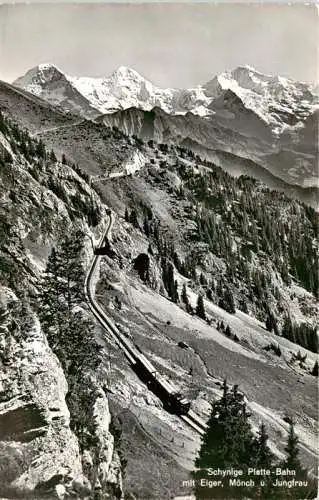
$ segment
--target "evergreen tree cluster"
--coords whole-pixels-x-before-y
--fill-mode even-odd
[[[81,263],[84,234],[80,231],[74,230],[62,238],[60,244],[51,251],[45,271],[38,285],[38,312],[43,330],[54,353],[58,356],[67,378],[69,387],[68,404],[71,414],[71,426],[77,434],[81,447],[85,448],[92,445],[91,439],[92,431],[92,417],[90,411],[92,404],[94,388],[86,382],[88,374],[98,366],[100,361],[99,356],[100,348],[97,344],[94,337],[94,325],[90,319],[86,318],[80,308],[83,304],[84,298],[84,271]]]
[[[201,319],[206,320],[206,314],[204,304],[203,295],[201,294],[199,294],[197,300],[196,311],[196,315],[200,317]]]
[[[236,385],[230,389],[224,380],[222,397],[213,403],[207,429],[203,436],[200,450],[195,462],[196,469],[193,473],[196,499],[212,499],[212,490],[215,498],[242,498],[256,498],[285,500],[289,498],[299,499],[304,498],[316,498],[316,486],[300,463],[299,457],[298,440],[294,430],[294,425],[291,419],[287,443],[285,449],[286,457],[283,461],[276,460],[268,445],[268,437],[265,426],[262,422],[255,437],[249,421],[250,414],[247,410],[243,395],[239,391]],[[212,476],[208,474],[208,469],[221,470],[238,469],[243,471],[243,475],[236,477],[245,482],[253,477],[248,474],[248,468],[253,468],[263,471],[258,477],[254,476],[255,485],[233,486],[227,477],[222,480],[223,484],[218,487],[210,488],[201,485],[201,479],[222,479],[222,474]],[[274,471],[278,467],[292,470],[296,472],[295,480],[307,482],[307,485],[297,486],[291,488],[274,486],[275,477],[271,474],[267,475],[266,470]]]
[[[264,347],[264,350],[268,351],[272,351],[273,352],[279,357],[281,356],[281,350],[278,344],[276,344],[272,342],[273,343],[271,343]]]
[[[206,297],[231,314],[236,313],[236,306],[234,294],[232,290],[233,286],[242,287],[243,283],[247,288],[247,295],[242,295],[238,301],[237,307],[244,312],[248,312],[247,303],[252,302],[263,314],[260,318],[265,321],[267,330],[290,340],[314,352],[318,352],[318,340],[315,327],[305,324],[293,324],[289,316],[285,317],[282,330],[279,326],[277,317],[269,308],[269,301],[271,296],[280,301],[280,295],[277,288],[273,285],[270,273],[264,268],[252,267],[251,262],[253,253],[244,249],[244,258],[238,250],[235,256],[232,251],[231,234],[223,238],[223,230],[217,222],[217,217],[213,213],[208,215],[208,221],[213,221],[216,226],[216,232],[211,225],[206,228],[207,232],[206,238],[204,232],[205,224],[199,232],[199,238],[212,240],[213,250],[218,257],[223,257],[227,267],[225,276],[216,275],[210,284],[202,272],[198,275],[196,267],[198,259],[195,253],[191,252],[182,260],[175,248],[173,236],[169,232],[154,215],[151,208],[147,205],[140,201],[135,203],[130,212],[126,207],[125,214],[125,219],[136,227],[141,229],[152,243],[151,248],[156,247],[159,259],[169,260],[180,274],[191,280],[193,285],[199,285],[206,290]],[[174,274],[172,269],[167,270],[161,261],[165,281],[164,285],[173,301],[178,301],[175,286]],[[187,312],[193,312],[188,300],[185,288],[181,296]],[[202,214],[204,209],[197,209],[197,219],[203,222]],[[206,315],[203,307],[195,310],[200,311],[198,315],[204,319]],[[256,186],[256,182],[249,179],[245,181],[251,188]],[[223,252],[219,246],[222,241]],[[227,257],[227,247],[230,252]]]
[[[5,135],[9,142],[12,150],[14,154],[22,154],[27,161],[31,163],[35,160],[40,159],[45,160],[47,157],[47,152],[42,139],[35,139],[31,137],[27,130],[23,130],[16,124],[6,117],[4,115],[0,109],[0,131]],[[2,161],[13,161],[8,158],[2,158]]]
[[[39,173],[46,166],[53,163],[56,163],[58,160],[53,150],[48,150],[41,138],[38,139],[31,136],[27,130],[23,129],[9,118],[5,116],[0,109],[0,130],[5,136],[9,142],[12,150],[14,154],[21,154],[26,161],[32,165],[31,174],[36,176],[36,171]],[[70,166],[84,180],[88,183],[89,176],[80,169],[78,165],[73,163],[67,159],[65,154],[63,153],[61,157],[61,163]],[[0,156],[0,161],[3,163],[12,163],[12,156],[6,151],[4,157]]]
[[[130,212],[126,207],[125,212],[125,220],[130,223],[136,228],[138,229],[140,228],[137,211],[133,208]]]
[[[125,220],[131,223],[135,227],[140,228],[140,224],[139,220],[143,219],[142,228],[146,236],[150,239],[157,250],[157,255],[161,267],[163,283],[168,295],[174,303],[179,303],[178,284],[174,277],[174,266],[183,276],[193,278],[196,282],[197,278],[196,269],[194,261],[189,255],[183,262],[180,258],[175,248],[173,241],[173,237],[165,229],[161,227],[160,221],[155,217],[151,208],[142,202],[139,202],[136,207],[130,210],[126,207],[124,216]],[[199,293],[195,312],[201,319],[206,319],[203,296]],[[185,283],[182,288],[181,299],[185,306],[187,312],[193,314],[193,309],[189,302]],[[202,284],[207,284],[202,274],[199,279]],[[148,245],[153,255],[152,245]]]
[[[285,319],[281,333],[277,316],[281,315],[284,310],[278,285],[273,282],[273,276],[279,273],[284,283],[289,285],[293,279],[317,296],[318,284],[318,247],[317,243],[318,225],[318,216],[314,210],[303,204],[287,198],[284,194],[269,190],[257,181],[245,176],[235,179],[205,160],[200,162],[211,169],[195,175],[193,169],[178,161],[175,167],[182,180],[182,190],[195,209],[195,221],[198,229],[196,237],[199,242],[205,242],[212,253],[223,260],[226,266],[226,274],[214,276],[211,285],[207,285],[200,279],[200,284],[205,286],[207,297],[229,312],[234,313],[237,307],[244,312],[248,312],[248,303],[252,304],[257,316],[266,323],[266,328],[276,334],[280,334],[314,352],[318,352],[318,340],[316,329],[308,324],[294,325],[289,328]],[[196,266],[200,264],[195,254],[191,253],[181,262],[177,255],[174,260],[175,265],[180,273],[197,283]],[[269,311],[269,303],[275,301],[276,313]],[[233,288],[239,292],[235,300]]]
[[[29,293],[25,290],[19,294],[19,300],[12,300],[5,304],[0,304],[0,331],[8,333],[5,335],[6,341],[0,345],[0,361],[4,366],[14,361],[15,357],[13,346],[13,338],[18,342],[27,338],[29,332],[34,325],[34,315],[31,309]]]
[[[74,212],[74,216],[79,218],[84,215],[86,218],[89,226],[94,227],[98,225],[102,221],[102,216],[101,211],[98,205],[92,196],[88,198],[88,196],[82,196],[78,191],[73,195],[71,195],[70,200],[73,206]]]
[[[218,321],[216,327],[218,331],[219,331],[225,335],[229,338],[235,341],[235,342],[239,342],[239,338],[238,337],[232,330],[228,324],[225,325],[223,321]]]
[[[222,291],[220,300],[218,305],[225,310],[231,314],[233,314],[236,312],[233,294],[229,287],[227,287]]]
[[[196,217],[199,239],[207,242],[212,253],[225,259],[231,276],[243,278],[246,274],[242,268],[251,262],[253,254],[266,259],[279,271],[284,282],[288,284],[292,277],[308,290],[318,296],[318,248],[316,241],[318,230],[318,216],[312,208],[287,198],[284,194],[270,190],[252,179],[243,176],[238,179],[233,178],[221,170],[210,166],[214,169],[195,176],[188,170],[180,168],[179,173],[184,179],[184,187],[189,192],[193,202],[198,206]],[[236,240],[236,250],[232,244]]]
[[[65,176],[60,180],[59,167],[56,156],[53,150],[49,151],[46,148],[44,143],[41,138],[39,140],[31,137],[28,131],[22,129],[16,124],[9,119],[0,111],[0,130],[6,137],[14,154],[21,155],[22,160],[28,162],[28,168],[29,172],[37,182],[41,183],[53,192],[66,204],[71,220],[73,220],[77,217],[86,217],[88,224],[93,227],[99,224],[101,220],[101,212],[99,207],[93,197],[88,195],[87,191],[84,191],[80,183],[75,177]],[[14,157],[5,149],[3,155],[0,155],[0,161],[3,168],[3,176],[10,177],[10,182],[11,186],[15,187],[14,171],[5,172],[6,164],[12,163]],[[62,164],[67,165],[71,168],[82,178],[87,182],[89,179],[88,175],[80,169],[78,165],[74,164],[67,160],[64,153],[62,156]],[[71,180],[76,187],[76,193],[70,197],[67,193],[64,187],[64,179]],[[10,197],[15,203],[17,194],[13,188],[10,192]]]
[[[73,231],[68,235],[64,236],[59,245],[51,251],[45,272],[39,283],[39,317],[45,333],[51,346],[61,360],[67,373],[75,371],[83,366],[88,366],[90,362],[95,363],[96,346],[92,331],[92,324],[83,318],[83,314],[78,311],[78,306],[84,303],[84,294],[83,290],[84,280],[84,270],[81,262],[83,249],[84,234],[80,231]],[[93,356],[89,353],[91,346]]]
[[[193,312],[192,306],[190,305],[187,293],[186,284],[184,283],[182,287],[181,299],[185,306],[187,312],[192,314]]]
[[[316,361],[314,365],[311,373],[313,376],[318,377],[318,361]]]

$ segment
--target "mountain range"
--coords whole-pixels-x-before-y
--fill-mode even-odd
[[[148,111],[156,107],[171,115],[184,114],[190,111],[195,115],[204,116],[218,115],[226,117],[229,115],[220,108],[221,96],[225,95],[228,103],[232,93],[240,99],[245,107],[255,113],[279,135],[288,127],[300,126],[316,108],[316,86],[298,82],[281,77],[262,74],[250,66],[241,66],[232,71],[222,73],[206,83],[189,89],[161,88],[155,86],[133,69],[121,66],[106,78],[78,77],[69,76],[52,64],[40,64],[12,83],[55,104],[69,105],[71,110],[73,104],[75,110],[80,103],[80,96],[86,101],[88,106],[103,114],[134,107]]]
[[[190,89],[159,89],[134,70],[122,66],[105,78],[70,77],[52,64],[40,64],[16,80],[13,84],[51,103],[71,112],[118,128],[126,134],[135,135],[144,140],[153,140],[187,147],[194,152],[224,168],[226,162],[228,172],[234,175],[249,174],[267,183],[270,174],[277,179],[280,188],[283,181],[295,187],[308,188],[303,197],[312,205],[316,204],[317,170],[318,103],[317,88],[313,85],[294,81],[278,76],[265,75],[246,65],[214,77],[209,82]],[[228,159],[224,162],[225,153]]]

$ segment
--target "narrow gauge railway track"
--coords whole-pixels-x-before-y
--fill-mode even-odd
[[[132,368],[144,382],[146,382],[150,390],[162,399],[164,406],[168,407],[171,412],[177,414],[184,422],[195,430],[198,434],[202,435],[207,427],[206,423],[190,409],[190,402],[181,395],[177,393],[175,388],[161,375],[138,347],[121,333],[114,323],[107,315],[95,298],[95,293],[94,274],[102,256],[95,253],[86,276],[84,286],[84,291],[87,302],[93,314],[99,323],[113,339],[124,354],[129,362]],[[109,223],[102,237],[98,248],[100,249],[104,243],[111,240],[111,231],[114,221],[114,217],[111,211],[108,211]]]

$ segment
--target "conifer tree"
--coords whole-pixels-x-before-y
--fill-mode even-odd
[[[63,295],[64,285],[62,281],[63,277],[63,266],[61,252],[55,248],[52,248],[51,254],[49,256],[45,273],[39,284],[39,303],[40,301],[39,315],[42,325],[48,337],[49,342],[52,341],[53,345],[57,342],[53,340],[56,335],[62,336],[63,326],[65,320],[66,310],[66,306],[63,300]]]
[[[314,365],[311,373],[313,376],[318,377],[318,361],[316,361]]]
[[[188,297],[186,288],[186,284],[184,282],[183,284],[181,298],[184,304],[185,304],[186,310],[188,312],[190,312],[192,308],[191,308]]]
[[[167,292],[169,296],[173,301],[173,302],[177,303],[179,299],[178,294],[178,285],[176,280],[174,280],[174,268],[172,264],[167,258],[163,257],[161,261],[162,271],[162,275],[163,283]]]
[[[44,159],[46,158],[46,151],[45,146],[42,140],[43,139],[40,139],[37,144],[36,147],[36,154],[40,157]]]
[[[149,237],[150,233],[150,225],[149,221],[147,217],[144,217],[143,225],[143,229],[146,236]]]
[[[294,331],[291,319],[289,315],[287,315],[284,320],[284,322],[282,328],[282,336],[294,342]]]
[[[291,418],[289,422],[290,426],[287,442],[285,449],[287,455],[285,460],[281,463],[281,467],[285,469],[285,468],[295,472],[294,479],[297,481],[302,481],[307,485],[303,486],[297,486],[290,488],[283,487],[280,491],[280,497],[278,494],[278,498],[286,499],[290,498],[294,499],[317,498],[317,481],[312,479],[308,474],[307,470],[301,465],[299,458],[298,438],[295,433],[293,420],[292,422]]]
[[[202,272],[200,275],[200,284],[204,286],[207,285],[207,280],[203,274]]]
[[[99,355],[101,348],[94,340],[94,326],[91,320],[84,318],[81,312],[74,312],[71,316],[67,329],[67,337],[68,341],[63,343],[65,357],[69,360],[68,367],[68,374],[73,377],[77,377],[79,373],[83,373],[89,369],[95,369],[98,365],[100,360]],[[86,346],[84,350],[84,345]]]
[[[265,323],[266,329],[270,332],[272,332],[273,328],[272,316],[269,313],[266,318],[266,322]]]
[[[234,298],[232,293],[230,289],[228,287],[223,291],[223,295],[219,302],[218,306],[222,308],[233,315],[236,312]]]
[[[299,458],[298,439],[295,433],[294,429],[294,425],[293,421],[290,421],[290,425],[287,443],[285,449],[287,456],[284,462],[284,467],[285,467],[291,470],[294,470],[299,473],[303,470],[300,463]]]
[[[238,387],[234,386],[231,391],[224,380],[222,397],[213,403],[212,410],[205,433],[202,438],[202,444],[197,458],[194,465],[199,469],[193,473],[193,477],[198,480],[206,476],[205,471],[209,468],[217,469],[236,468],[244,469],[251,466],[254,447],[253,436],[248,419],[250,415],[248,413],[242,396],[238,391]],[[202,498],[211,499],[211,490],[199,487],[197,481],[195,489],[196,499]],[[233,498],[236,496],[228,496],[229,492],[227,488],[223,488],[219,491],[214,488],[214,492],[217,498]],[[244,497],[240,488],[236,488],[236,491],[232,490],[232,494],[240,494],[241,499]]]
[[[225,330],[225,335],[229,337],[231,337],[231,333],[232,333],[230,328],[228,324]]]
[[[261,423],[259,430],[258,435],[254,441],[254,464],[256,467],[261,469],[264,468],[266,469],[271,468],[274,457],[269,448],[267,444],[268,437],[264,423]]]
[[[209,287],[206,291],[206,296],[208,299],[208,300],[212,301],[213,299],[212,289],[210,288]]]
[[[39,283],[39,315],[42,326],[51,347],[58,356],[67,373],[70,369],[78,373],[82,366],[92,366],[93,360],[97,361],[96,355],[98,351],[93,334],[93,324],[82,317],[82,313],[77,312],[75,306],[80,305],[84,299],[83,285],[84,281],[84,273],[81,262],[81,254],[83,246],[83,233],[79,231],[72,231],[69,235],[65,236],[58,247],[52,249],[45,272]]]
[[[50,159],[54,164],[57,160],[57,159],[53,149],[52,149],[50,153]]]
[[[205,310],[203,297],[202,294],[199,294],[197,300],[196,311],[196,315],[200,317],[202,319],[206,320],[206,314]]]
[[[81,260],[81,253],[83,249],[83,241],[84,235],[82,231],[75,231],[61,242],[61,252],[63,260],[63,293],[65,302],[68,308],[69,313],[71,312],[74,305],[84,300],[84,295],[83,286],[79,286],[79,283],[84,283],[84,272]]]

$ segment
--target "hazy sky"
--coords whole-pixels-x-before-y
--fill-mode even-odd
[[[216,74],[239,65],[248,64],[265,73],[278,74],[300,80],[317,81],[318,10],[314,5],[197,3],[87,4],[41,4],[30,4],[0,5],[0,79],[11,81],[39,63],[52,62],[70,75],[103,77],[121,65],[130,66],[159,86],[190,87],[207,81]]]

